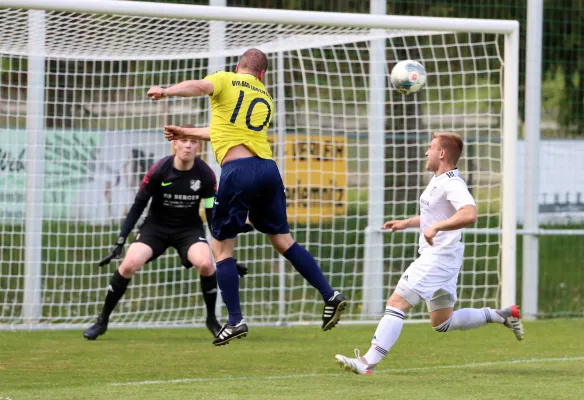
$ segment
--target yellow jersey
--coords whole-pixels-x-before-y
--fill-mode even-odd
[[[261,158],[268,159],[273,159],[271,148],[267,136],[267,131],[273,116],[274,110],[273,101],[262,82],[250,74],[242,74],[220,71],[203,78],[213,84],[214,90],[210,97],[212,113],[210,127],[210,137],[211,145],[218,163],[221,164],[228,150],[238,145],[244,145],[251,151]]]

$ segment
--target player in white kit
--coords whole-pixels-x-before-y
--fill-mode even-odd
[[[362,358],[356,349],[354,359],[339,354],[334,357],[346,369],[358,374],[371,374],[374,368],[389,351],[400,335],[404,320],[404,313],[422,300],[426,301],[432,326],[437,332],[448,332],[454,330],[464,330],[481,327],[489,323],[499,323],[511,329],[518,340],[523,340],[523,330],[518,307],[514,305],[497,311],[487,307],[482,309],[466,308],[455,311],[457,279],[462,265],[464,249],[461,229],[475,223],[477,218],[476,204],[464,180],[460,177],[456,166],[463,149],[463,142],[458,134],[446,132],[435,132],[432,137],[429,147],[425,154],[427,158],[426,170],[435,173],[420,199],[420,215],[405,220],[385,222],[382,229],[401,230],[409,228],[419,227],[422,233],[419,242],[419,256],[405,271],[387,302],[384,316],[379,323],[372,340],[370,349]]]

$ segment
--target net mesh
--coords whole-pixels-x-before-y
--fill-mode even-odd
[[[418,199],[430,177],[423,169],[425,149],[433,130],[451,130],[464,136],[467,146],[459,167],[480,207],[478,228],[465,234],[466,251],[459,291],[460,307],[496,305],[499,288],[499,236],[487,233],[486,228],[498,228],[500,218],[502,67],[500,36],[488,34],[354,29],[241,23],[52,12],[45,13],[0,9],[0,56],[2,60],[0,103],[0,233],[2,237],[0,289],[0,323],[18,326],[30,321],[65,326],[89,323],[100,312],[114,265],[100,269],[95,265],[110,249],[136,192],[139,181],[151,164],[171,151],[160,130],[166,123],[208,125],[209,104],[207,99],[170,99],[154,103],[145,94],[152,85],[167,86],[184,80],[203,78],[222,56],[225,70],[234,71],[238,56],[248,47],[260,48],[268,53],[270,69],[266,76],[266,86],[275,99],[276,111],[270,139],[287,188],[289,217],[293,237],[313,254],[329,280],[351,300],[344,320],[359,321],[377,319],[363,313],[364,241],[369,201],[369,134],[368,130],[370,39],[384,40],[386,49],[386,86],[391,68],[399,60],[410,58],[423,62],[429,75],[426,90],[407,98],[390,89],[386,91],[384,202],[386,219],[406,218],[418,212]],[[241,282],[241,302],[246,319],[255,324],[318,322],[322,309],[321,297],[272,249],[264,236],[256,233],[239,236],[235,255],[251,272]],[[135,326],[201,324],[206,314],[195,270],[183,270],[174,249],[137,273],[112,317],[112,324]],[[386,297],[416,254],[418,233],[384,234],[383,292]],[[40,270],[27,278],[25,211],[30,197],[26,182],[37,182],[42,217],[36,226],[42,239]],[[44,130],[26,130],[31,55],[44,57]],[[41,317],[31,320],[24,318],[25,279],[40,282]],[[426,316],[423,304],[409,314],[410,319]],[[30,180],[31,164],[37,165],[37,180]],[[217,29],[226,31],[223,41],[214,39]]]

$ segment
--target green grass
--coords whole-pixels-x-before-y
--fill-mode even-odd
[[[400,339],[372,376],[358,376],[344,371],[332,360],[335,353],[352,354],[353,348],[367,349],[376,326],[341,326],[330,332],[321,332],[318,327],[266,328],[251,327],[249,337],[221,348],[211,346],[209,333],[202,329],[112,330],[95,342],[84,341],[80,331],[0,331],[0,398],[23,399],[141,399],[328,399],[332,398],[355,399],[393,398],[400,399],[552,399],[584,399],[584,343],[581,339],[584,320],[545,320],[526,324],[526,341],[519,343],[507,329],[493,325],[471,331],[442,334],[434,332],[428,324],[405,325]]]
[[[103,301],[103,288],[107,287],[112,269],[98,269],[95,264],[109,248],[115,237],[94,227],[72,224],[48,224],[44,226],[43,244],[44,274],[43,286],[48,294],[43,311],[45,317],[81,317],[98,313]],[[324,271],[329,274],[333,287],[346,288],[352,301],[349,313],[358,316],[362,292],[365,217],[337,220],[334,224],[320,226],[322,230],[307,230],[299,225],[294,231],[296,239],[307,246],[319,260]],[[579,236],[541,236],[540,241],[539,311],[542,316],[583,315],[584,305],[584,270],[580,267],[584,258],[584,249]],[[151,279],[157,280],[156,297],[146,301],[140,301],[138,294],[125,296],[136,300],[124,303],[124,313],[139,314],[147,320],[178,318],[173,313],[161,314],[170,309],[182,309],[180,318],[199,320],[203,318],[198,287],[191,288],[195,296],[184,295],[187,289],[177,281],[189,273],[176,265],[176,258],[170,257],[148,266],[135,280],[135,284],[130,286],[129,295]],[[264,322],[278,322],[278,295],[277,255],[269,246],[265,238],[258,235],[242,235],[238,240],[237,257],[249,267],[251,274],[242,281],[242,299],[246,305],[246,315],[253,316]],[[1,230],[0,269],[0,303],[9,305],[0,319],[0,323],[18,322],[21,311],[24,264],[24,236],[20,227],[3,226]],[[474,262],[465,264],[461,282],[469,289],[460,298],[496,298],[496,281],[489,281],[485,287],[485,279],[497,280],[496,273],[488,275],[477,273],[483,269],[494,272],[499,248],[493,237],[477,235],[465,235],[466,255],[474,258]],[[319,311],[313,307],[320,302],[315,291],[305,291],[302,278],[287,264],[286,287],[287,315],[296,320],[300,312],[307,318],[317,318]],[[417,238],[413,233],[384,235],[384,255],[386,259],[384,281],[389,282],[390,276],[397,277],[399,273],[415,256],[412,244]],[[522,238],[519,234],[517,253],[517,300],[521,300],[522,254]],[[496,218],[482,218],[476,226],[497,226]],[[303,298],[309,300],[305,308],[298,300]],[[459,306],[465,307],[472,304],[462,301]],[[63,276],[73,276],[77,278],[65,280]],[[471,293],[472,288],[477,288],[476,293]]]
[[[582,236],[541,236],[539,240],[539,285],[538,289],[539,301],[539,313],[543,316],[573,315],[584,316],[584,270],[583,266],[584,254],[584,246],[582,246]],[[517,268],[518,279],[522,278],[522,260],[523,242],[522,237],[518,235],[517,248],[518,257]],[[521,286],[518,285],[517,299],[521,299]],[[574,226],[573,229],[582,229],[582,226]]]

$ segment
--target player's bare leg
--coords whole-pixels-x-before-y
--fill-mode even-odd
[[[429,312],[430,322],[433,328],[436,329],[447,321],[451,319],[454,311],[453,307],[446,307],[448,308],[443,308],[432,311]]]
[[[291,262],[295,268],[308,282],[320,292],[325,303],[322,316],[323,323],[322,330],[327,331],[335,327],[341,317],[342,313],[345,309],[347,304],[345,297],[339,292],[334,290],[324,276],[320,268],[310,253],[296,242],[289,233],[284,234],[268,235],[273,247],[276,250]]]
[[[126,254],[122,262],[112,277],[109,285],[108,290],[102,311],[95,324],[84,331],[84,337],[89,340],[95,340],[97,337],[106,333],[110,315],[121,298],[124,294],[131,279],[137,271],[139,271],[148,260],[152,257],[153,251],[149,246],[143,243],[135,242],[130,245]]]
[[[211,247],[216,261],[217,273],[217,284],[221,291],[222,297],[228,311],[228,321],[221,329],[212,343],[216,346],[227,345],[233,339],[245,337],[249,331],[241,312],[239,294],[239,276],[236,263],[233,257],[233,251],[235,239],[218,240],[213,239]]]
[[[212,261],[209,245],[205,242],[197,242],[189,247],[187,257],[189,261],[199,272],[201,285],[201,289],[206,307],[207,316],[206,317],[206,326],[213,335],[215,338],[222,327],[217,320],[215,312],[217,295],[217,282],[215,268]]]
[[[495,310],[488,307],[479,309],[473,308],[466,308],[453,311],[453,308],[448,308],[438,309],[430,312],[430,317],[432,325],[436,331],[445,333],[455,330],[467,330],[481,327],[490,323],[497,323],[502,324],[510,329],[514,334],[518,341],[523,339],[524,333],[518,306],[514,305],[507,308],[499,310]],[[428,308],[432,309],[431,301]]]

